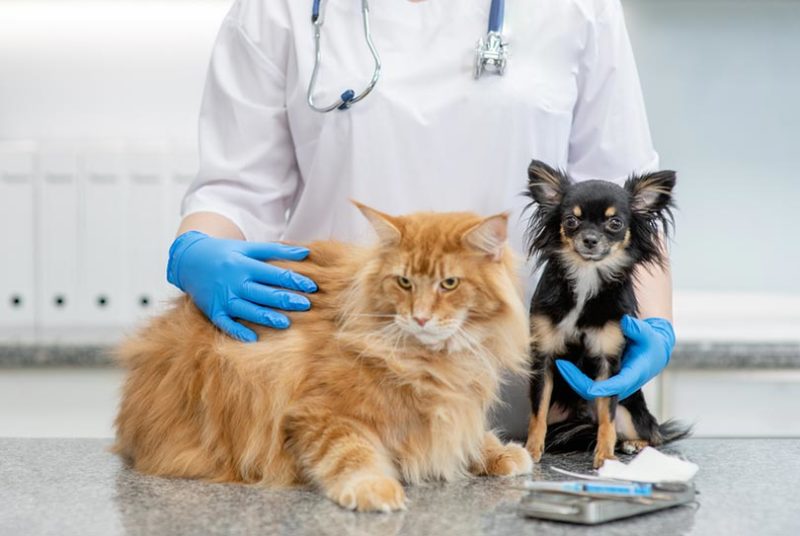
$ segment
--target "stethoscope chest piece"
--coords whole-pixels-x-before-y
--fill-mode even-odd
[[[508,56],[508,45],[503,40],[502,33],[504,17],[504,0],[492,0],[491,5],[488,29],[486,37],[479,39],[476,48],[473,74],[475,79],[479,79],[485,71],[491,70],[502,76],[505,72]]]
[[[493,70],[496,74],[503,75],[506,69],[508,54],[508,45],[502,39],[502,35],[498,32],[492,32],[490,31],[485,38],[480,38],[476,46],[473,76],[478,80],[486,70]]]

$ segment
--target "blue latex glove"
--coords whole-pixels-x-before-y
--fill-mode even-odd
[[[668,364],[676,339],[671,323],[664,318],[651,318],[640,320],[625,314],[621,321],[621,329],[628,341],[622,359],[620,373],[603,381],[595,381],[589,378],[572,363],[564,360],[557,360],[556,365],[562,376],[575,392],[587,400],[618,395],[620,400],[627,398],[660,373]]]
[[[246,342],[257,341],[256,333],[233,319],[241,319],[279,329],[289,328],[290,322],[288,317],[270,308],[294,311],[310,309],[310,301],[304,296],[283,290],[281,288],[305,292],[315,292],[318,286],[310,279],[297,273],[262,262],[272,260],[304,260],[309,254],[308,248],[272,243],[260,243],[214,238],[198,231],[190,231],[177,237],[170,248],[166,280],[191,296],[194,302],[215,325],[233,337]]]

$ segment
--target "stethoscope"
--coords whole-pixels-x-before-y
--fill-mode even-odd
[[[313,0],[311,21],[314,28],[315,54],[315,60],[308,88],[307,99],[308,105],[317,112],[329,112],[335,109],[346,110],[366,97],[374,88],[380,78],[381,70],[381,60],[371,36],[369,22],[369,9],[368,0],[362,0],[362,16],[364,37],[374,61],[374,69],[372,77],[367,86],[357,95],[353,89],[346,89],[340,96],[337,101],[327,106],[317,106],[314,101],[314,91],[321,61],[321,50],[320,43],[321,29],[324,22],[324,16],[320,12],[321,0]],[[507,44],[503,41],[502,34],[504,15],[504,0],[492,0],[491,5],[487,35],[479,39],[476,46],[473,74],[475,79],[480,78],[484,72],[490,69],[502,76],[506,69],[508,53]]]

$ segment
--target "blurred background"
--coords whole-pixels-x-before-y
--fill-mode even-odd
[[[177,226],[180,200],[196,169],[196,116],[213,39],[231,0],[0,0],[0,436],[110,436],[121,373],[110,361],[109,346],[174,294],[164,280],[166,253]],[[800,249],[796,220],[800,212],[800,187],[795,162],[800,149],[800,2],[792,0],[623,0],[656,145],[665,166],[679,171],[677,231],[673,249],[676,319],[679,347],[667,372],[648,386],[647,395],[659,415],[696,421],[699,436],[799,436],[800,424],[794,410],[800,397]]]

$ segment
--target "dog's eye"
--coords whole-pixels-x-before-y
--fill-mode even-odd
[[[458,286],[460,282],[459,278],[455,277],[450,277],[442,280],[440,284],[441,288],[448,291],[453,290]]]
[[[398,276],[397,278],[397,282],[400,287],[405,290],[410,290],[412,287],[412,282],[407,278],[403,276]]]
[[[622,229],[624,225],[621,219],[617,217],[613,217],[608,220],[607,225],[608,230],[612,232],[617,232]]]
[[[564,219],[563,224],[564,228],[568,230],[574,230],[578,228],[580,224],[580,220],[574,216],[568,216]]]

